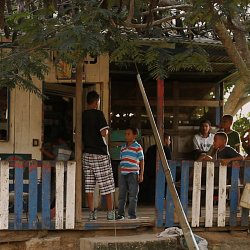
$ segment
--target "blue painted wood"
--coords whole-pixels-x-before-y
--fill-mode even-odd
[[[189,180],[189,170],[191,165],[193,165],[193,162],[187,161],[182,161],[181,172],[181,197],[180,197],[183,208],[186,215],[188,214],[188,198]]]
[[[165,192],[165,182],[166,184],[165,174],[163,168],[161,164],[161,161],[159,161],[156,170],[156,190],[155,199],[156,217],[156,227],[162,227],[163,225],[163,214],[164,210]]]
[[[241,227],[242,226],[248,226],[249,224],[249,209],[245,208],[242,208]],[[245,161],[244,176],[244,183],[250,183],[250,161]]]
[[[239,177],[240,163],[238,162],[233,162],[232,165],[232,173],[231,180],[230,199],[230,226],[237,226],[237,216],[238,198],[238,183]]]
[[[37,229],[37,213],[38,197],[37,170],[37,162],[35,161],[30,161],[29,164],[29,229]]]
[[[22,229],[22,223],[23,205],[23,162],[21,161],[15,161],[15,182],[14,186],[15,190],[14,205],[14,211],[15,217],[14,228],[17,229]]]
[[[165,226],[168,227],[172,227],[174,224],[174,204],[171,193],[170,192],[169,188],[167,188],[166,201],[166,222]],[[177,162],[176,161],[173,161],[169,162],[169,165],[173,179],[174,183],[175,181],[176,176],[176,172]]]
[[[45,229],[49,229],[50,227],[50,205],[51,181],[51,167],[49,162],[43,162],[42,167],[42,228]]]

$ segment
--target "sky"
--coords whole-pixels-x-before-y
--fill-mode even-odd
[[[250,102],[249,102],[243,106],[242,109],[242,113],[240,109],[239,114],[241,112],[242,115],[246,115],[246,114],[250,113]]]

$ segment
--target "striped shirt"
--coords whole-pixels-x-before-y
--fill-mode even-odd
[[[126,145],[122,146],[120,156],[121,160],[120,165],[121,170],[121,174],[125,175],[130,173],[139,174],[140,167],[139,166],[140,161],[144,160],[144,157],[143,150],[140,144],[136,141],[135,141],[129,146]]]

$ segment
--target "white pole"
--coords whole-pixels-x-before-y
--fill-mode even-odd
[[[176,189],[173,180],[168,163],[166,158],[161,140],[152,112],[142,81],[139,72],[137,75],[137,79],[143,99],[146,110],[149,117],[150,123],[153,130],[154,135],[156,143],[162,164],[165,174],[168,186],[173,199],[175,208],[178,216],[183,233],[189,249],[199,249],[190,226],[188,222],[182,206]]]

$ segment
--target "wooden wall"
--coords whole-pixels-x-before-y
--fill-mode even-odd
[[[10,95],[10,117],[9,140],[8,142],[0,142],[0,153],[13,154],[11,153],[22,154],[32,154],[32,158],[39,160],[41,159],[41,154],[40,150],[42,139],[42,99],[31,93],[18,89],[14,89]],[[85,79],[83,79],[83,84],[93,84],[98,83],[96,89],[100,93],[102,100],[102,109],[108,121],[109,119],[109,59],[108,55],[99,56],[95,64],[85,63],[84,65]],[[54,65],[50,62],[50,72],[45,78],[45,83],[65,83],[70,81],[68,80],[59,81],[56,77],[56,70]],[[41,89],[42,87],[42,82],[38,80],[34,80],[34,84]],[[33,147],[33,139],[39,139],[39,146]]]
[[[10,94],[10,110],[9,141],[5,142],[0,142],[1,153],[14,154],[32,154],[32,158],[39,160],[41,159],[40,146],[41,148],[42,124],[42,101],[39,97],[32,93],[23,91],[23,90],[17,88],[12,90]],[[34,84],[40,88],[42,87],[42,82],[34,79]],[[39,145],[35,147],[33,145],[33,139],[38,139]]]

